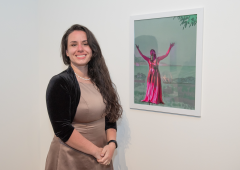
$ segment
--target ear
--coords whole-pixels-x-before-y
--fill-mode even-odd
[[[68,51],[66,49],[66,55],[69,57]]]

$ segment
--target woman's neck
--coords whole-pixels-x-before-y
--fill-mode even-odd
[[[88,73],[88,65],[80,66],[74,65],[76,64],[71,63],[71,66],[76,74],[83,78],[87,78],[85,79],[89,78]]]

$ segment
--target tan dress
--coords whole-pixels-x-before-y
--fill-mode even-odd
[[[81,93],[80,101],[72,124],[78,132],[79,132],[87,139],[97,146],[103,148],[107,143],[106,135],[105,130],[105,119],[104,115],[105,105],[102,97],[100,93],[94,85],[86,83],[79,82]],[[72,148],[60,140],[58,137],[54,136],[53,140],[50,147],[46,162],[45,170],[113,170],[113,165],[111,160],[110,165],[103,165],[98,163],[96,159],[92,156]]]

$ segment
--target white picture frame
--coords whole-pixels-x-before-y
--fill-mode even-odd
[[[157,112],[177,114],[184,115],[201,117],[201,104],[202,82],[202,66],[203,44],[203,8],[196,8],[194,9],[189,9],[176,11],[162,12],[150,14],[138,15],[134,15],[130,17],[130,108],[135,109],[151,111]],[[135,63],[134,58],[136,53],[135,30],[136,29],[134,24],[137,21],[149,20],[169,18],[174,17],[183,16],[187,16],[190,15],[197,15],[196,34],[196,56],[195,61],[196,59],[195,80],[195,92],[194,109],[188,109],[173,107],[166,107],[162,105],[158,105],[149,103],[149,105],[136,103],[134,100],[134,76],[137,76],[134,72]],[[153,27],[155,25],[150,25]],[[187,26],[185,29],[187,29],[188,25]],[[181,26],[184,27],[184,25]]]

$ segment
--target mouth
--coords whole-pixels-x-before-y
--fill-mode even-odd
[[[75,56],[79,59],[84,59],[86,57],[86,53],[85,55],[77,55]]]

